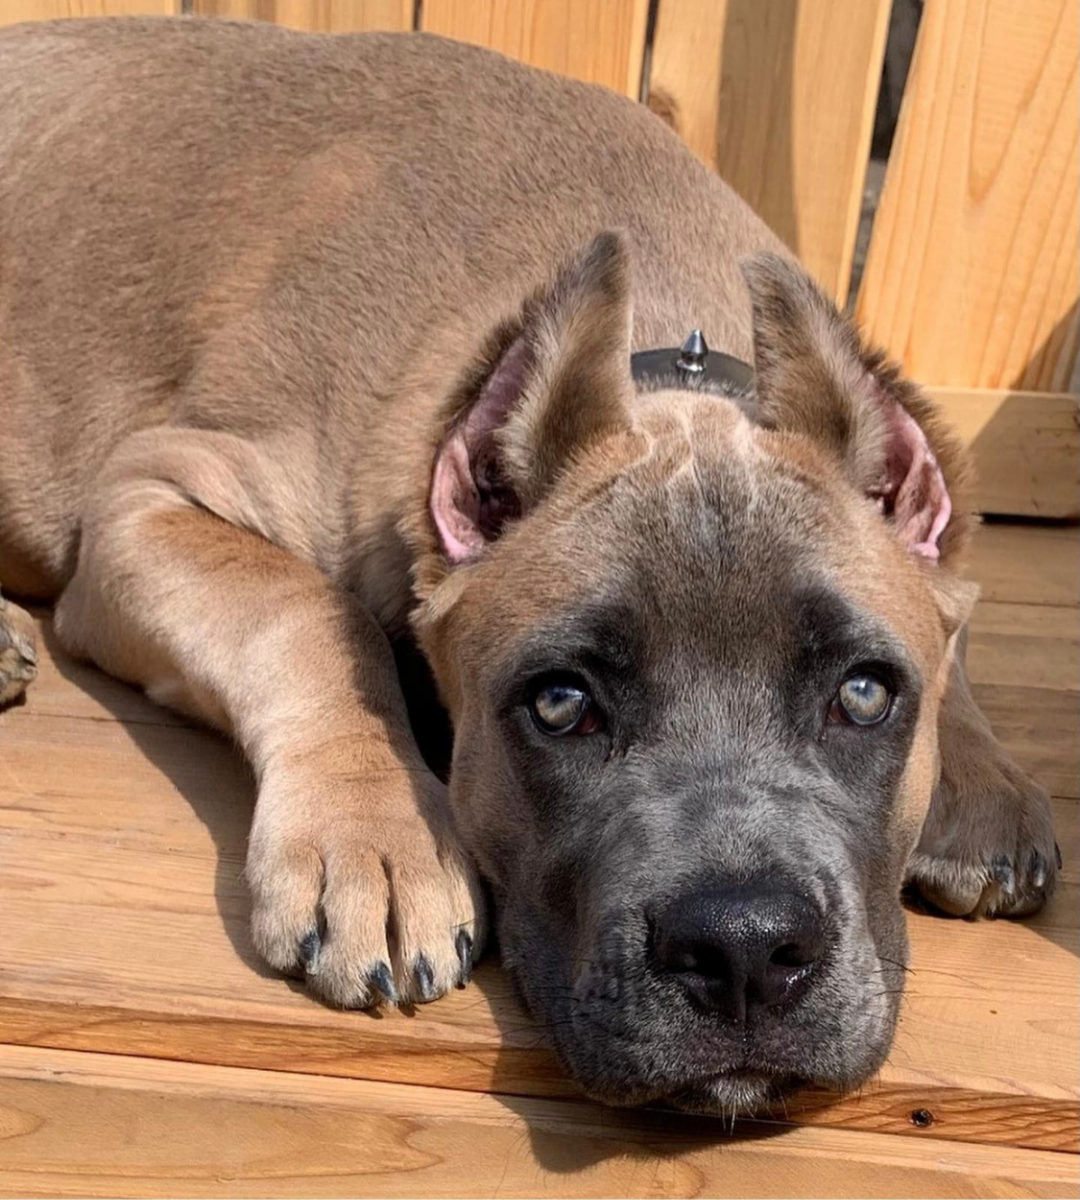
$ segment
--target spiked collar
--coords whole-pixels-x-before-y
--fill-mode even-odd
[[[674,383],[678,386],[696,388],[707,385],[729,394],[746,392],[753,384],[753,371],[749,364],[737,358],[720,352],[710,351],[700,330],[693,330],[681,347],[662,348],[642,351],[631,355],[631,373],[636,382],[655,386]]]

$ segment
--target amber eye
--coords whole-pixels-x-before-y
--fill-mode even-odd
[[[841,686],[832,707],[830,718],[836,721],[845,721],[861,726],[877,725],[889,714],[893,699],[893,694],[881,679],[871,673],[859,673],[848,677]]]
[[[586,689],[574,680],[545,682],[534,692],[531,704],[531,710],[534,721],[542,732],[552,736],[561,736],[572,733],[584,734],[594,732],[600,724],[591,698]]]

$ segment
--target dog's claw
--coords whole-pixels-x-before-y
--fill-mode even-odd
[[[430,1002],[437,998],[437,993],[434,982],[434,978],[431,966],[422,954],[417,957],[414,967],[414,977],[419,994],[420,1002]]]
[[[990,875],[995,880],[1005,893],[1010,895],[1015,891],[1016,881],[1013,865],[1007,856],[1003,854],[995,855],[990,866]]]
[[[455,943],[457,954],[461,964],[461,970],[458,983],[459,988],[467,986],[471,980],[473,967],[473,942],[471,936],[463,930],[458,933]]]
[[[1038,891],[1044,888],[1049,872],[1049,865],[1045,857],[1037,851],[1033,851],[1030,864],[1030,886]]]
[[[310,975],[317,973],[319,957],[321,949],[321,939],[317,930],[312,930],[301,939],[299,946],[299,958],[305,972]]]
[[[1063,859],[1060,847],[1056,841],[1054,845],[1057,869],[1060,870],[1063,868]]]
[[[376,989],[389,1004],[398,1004],[399,996],[390,969],[386,963],[380,962],[371,971],[368,978],[369,983]]]

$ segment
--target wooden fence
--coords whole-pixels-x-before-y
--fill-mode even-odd
[[[1052,517],[1080,516],[1080,444],[1077,397],[1069,392],[1078,349],[1080,273],[1080,7],[1075,0],[927,0],[854,310],[863,326],[933,392],[975,452],[983,511]],[[0,0],[0,23],[63,16],[190,13],[266,20],[307,30],[423,29],[488,46],[535,65],[601,83],[645,102],[679,131],[693,151],[722,174],[786,240],[840,303],[846,303],[892,0]]]

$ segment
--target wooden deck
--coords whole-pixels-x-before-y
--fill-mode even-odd
[[[912,912],[913,968],[896,1048],[881,1078],[831,1108],[812,1102],[790,1113],[790,1124],[738,1124],[734,1138],[717,1122],[653,1112],[616,1112],[577,1099],[536,1032],[511,998],[496,963],[485,963],[472,987],[407,1015],[332,1012],[260,965],[249,946],[242,861],[253,790],[242,762],[226,744],[151,705],[129,689],[57,655],[47,619],[41,621],[49,657],[26,703],[0,718],[0,1195],[474,1195],[1077,1196],[1080,1062],[1078,931],[1078,542],[1076,529],[995,525],[981,531],[972,562],[985,594],[973,628],[970,666],[983,705],[1002,738],[1055,795],[1064,882],[1048,911],[1032,921],[968,923]]]

